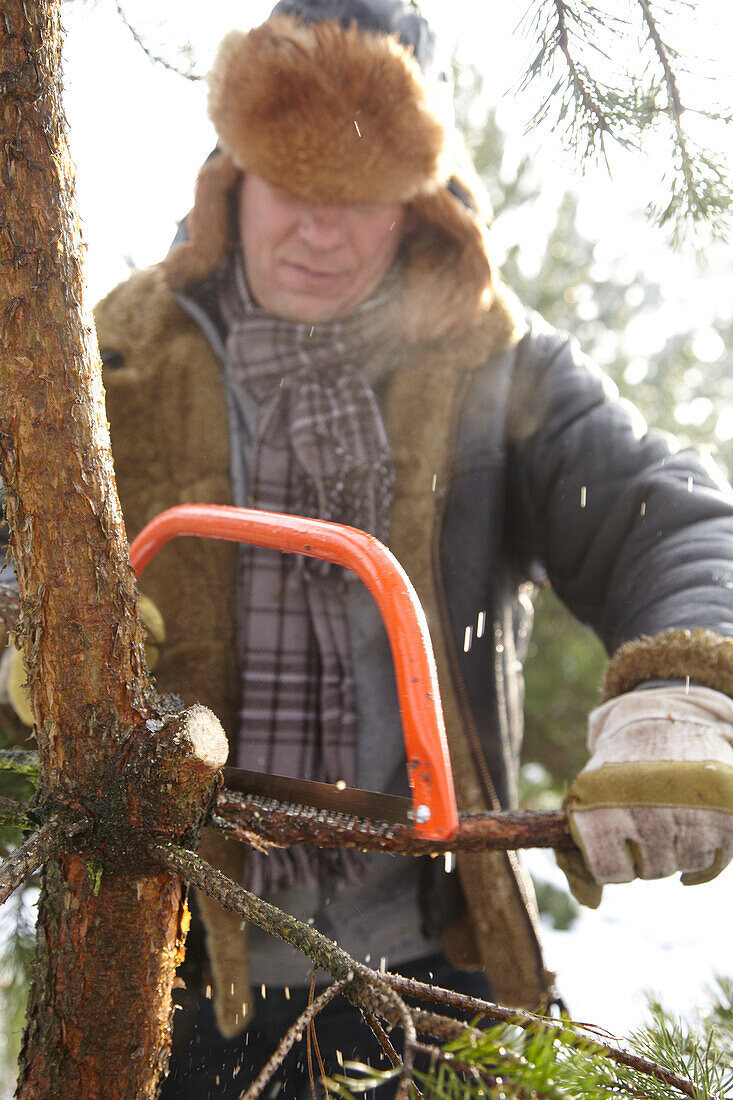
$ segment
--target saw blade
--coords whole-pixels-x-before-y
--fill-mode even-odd
[[[279,802],[294,804],[392,824],[413,825],[413,811],[410,799],[346,786],[346,784],[331,784],[225,766],[223,773],[225,788],[247,794],[271,798]]]

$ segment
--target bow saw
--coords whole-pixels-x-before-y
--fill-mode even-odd
[[[410,799],[350,787],[227,767],[223,771],[225,790],[219,793],[219,803],[235,802],[248,830],[266,839],[269,830],[279,843],[316,843],[325,826],[348,822],[342,831],[348,834],[343,846],[395,851],[395,840],[413,853],[534,847],[572,848],[566,817],[561,811],[531,811],[458,814],[434,657],[424,612],[408,576],[388,549],[373,536],[351,527],[316,519],[231,506],[204,504],[175,505],[152,519],[130,545],[130,556],[137,578],[160,549],[174,537],[193,536],[228,540],[305,555],[343,566],[354,572],[374,596],[386,628],[393,657],[411,795]],[[291,839],[286,839],[289,820]]]

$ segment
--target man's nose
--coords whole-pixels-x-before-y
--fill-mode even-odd
[[[342,243],[345,231],[343,210],[337,206],[317,206],[305,211],[301,217],[298,228],[299,234],[304,241],[311,247],[321,249],[330,249]]]

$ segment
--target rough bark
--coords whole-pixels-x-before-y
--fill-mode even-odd
[[[214,823],[227,834],[255,847],[280,846],[303,844],[418,856],[463,851],[474,852],[546,847],[558,850],[567,850],[575,847],[564,811],[512,811],[460,813],[458,835],[450,841],[435,841],[417,837],[412,826],[386,823],[240,793],[223,789],[216,799]]]
[[[73,1097],[77,1100],[152,1097],[168,1052],[171,985],[182,945],[186,910],[180,878],[141,862],[140,845],[151,833],[187,840],[199,824],[226,747],[220,727],[207,711],[179,715],[161,708],[150,690],[125,532],[114,482],[99,362],[91,319],[84,306],[79,233],[74,207],[74,184],[60,99],[60,0],[4,0],[0,17],[0,176],[4,201],[0,215],[0,466],[20,595],[19,639],[25,656],[42,768],[36,810],[40,817],[88,822],[58,861],[47,864],[39,915],[37,952],[18,1092],[19,1098]]]

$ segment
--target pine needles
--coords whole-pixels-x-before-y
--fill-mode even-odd
[[[418,1043],[423,1063],[414,1073],[414,1082],[425,1100],[476,1100],[489,1096],[507,1100],[617,1100],[621,1095],[650,1100],[673,1100],[684,1097],[699,1100],[729,1097],[733,1081],[730,1058],[733,1047],[733,983],[722,978],[711,1004],[694,1028],[673,1020],[659,1005],[651,1005],[651,1023],[631,1037],[632,1056],[622,1062],[608,1053],[586,1030],[568,1021],[557,1031],[520,1029],[510,1025],[497,1025],[479,1033],[470,1027],[460,1039],[438,1047]],[[336,1075],[325,1083],[329,1095],[351,1100],[397,1077],[396,1069],[376,1070],[359,1063],[346,1063],[344,1074]]]
[[[706,74],[704,61],[684,57],[672,42],[685,36],[686,20],[704,20],[686,0],[637,0],[621,8],[609,1],[595,5],[585,0],[533,0],[523,24],[525,35],[537,43],[536,51],[518,88],[521,92],[538,83],[543,96],[530,125],[548,124],[562,132],[567,147],[582,160],[607,160],[611,144],[653,152],[661,166],[658,195],[648,198],[647,212],[655,223],[668,230],[673,245],[689,239],[698,246],[730,236],[733,213],[733,184],[724,158],[717,151],[720,141],[711,149],[697,135],[702,120],[714,125],[716,139],[732,118],[730,106],[708,105],[694,103],[695,89]]]

